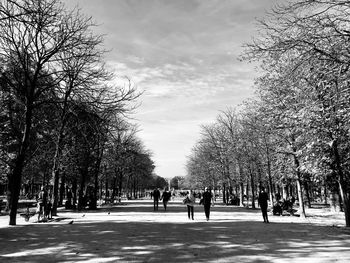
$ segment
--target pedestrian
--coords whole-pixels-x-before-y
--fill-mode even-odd
[[[189,190],[189,191],[186,198],[187,198],[187,202],[186,202],[188,214],[188,219],[190,219],[194,220],[194,210],[195,198],[194,194],[192,190]]]
[[[206,220],[209,221],[210,211],[211,204],[212,205],[214,205],[213,196],[212,192],[211,194],[211,189],[207,187],[205,187],[205,190],[202,197],[202,202],[204,206],[205,216],[206,216]]]
[[[41,186],[41,189],[38,195],[37,202],[38,222],[39,221],[42,216],[44,222],[46,219],[46,210],[48,195],[46,190],[44,186]]]
[[[263,187],[262,186],[258,197],[258,202],[260,206],[261,209],[264,222],[265,223],[269,223],[267,212],[268,202],[268,195],[265,191],[265,188]]]
[[[158,207],[160,196],[160,192],[158,188],[155,188],[153,192],[153,199],[154,207],[154,211],[158,211]]]
[[[67,200],[65,206],[66,209],[71,209],[73,205],[72,202],[73,195],[71,190],[72,189],[68,188],[67,193]]]
[[[159,199],[163,201],[163,205],[166,212],[167,209],[167,207],[168,201],[169,201],[171,197],[171,192],[167,189],[169,188],[165,188],[164,192],[162,193],[162,197]]]

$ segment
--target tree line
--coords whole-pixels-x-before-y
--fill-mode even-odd
[[[259,77],[255,81],[255,96],[245,102],[239,107],[221,112],[213,124],[203,125],[200,139],[195,145],[187,163],[188,179],[194,185],[200,186],[209,182],[214,187],[219,187],[225,191],[235,188],[243,200],[244,187],[250,187],[249,191],[254,201],[258,186],[268,186],[271,202],[275,195],[284,189],[286,194],[296,191],[300,206],[300,216],[305,217],[304,203],[310,206],[312,198],[320,198],[324,201],[325,196],[330,196],[331,203],[344,211],[346,226],[350,227],[350,164],[349,160],[350,148],[350,96],[349,81],[350,51],[349,47],[350,27],[350,2],[338,0],[337,1],[323,0],[318,1],[296,0],[277,5],[258,21],[259,36],[245,46],[242,61],[258,62]]]
[[[78,7],[69,11],[60,0],[5,0],[0,2],[0,134],[0,183],[6,186],[10,225],[15,225],[20,194],[34,191],[35,184],[52,185],[53,215],[57,214],[57,207],[62,204],[65,192],[69,185],[81,202],[89,186],[95,201],[103,189],[113,189],[112,196],[120,196],[122,188],[131,196],[136,196],[140,189],[157,185],[162,186],[167,182],[153,174],[154,166],[151,153],[137,136],[137,127],[129,122],[129,116],[137,106],[137,100],[141,94],[131,83],[128,78],[119,78],[106,66],[105,58],[108,54],[103,47],[103,37],[93,32],[96,25],[91,18],[82,14]]]

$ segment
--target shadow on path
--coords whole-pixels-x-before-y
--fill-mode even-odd
[[[202,221],[164,222],[120,222],[112,221],[86,222],[70,224],[37,224],[0,229],[0,262],[299,262],[306,259],[310,262],[350,262],[350,233],[341,228],[320,226],[300,223],[275,223],[265,224],[261,222],[240,219],[240,221],[224,221],[218,220],[206,222]],[[114,207],[110,209],[114,214],[119,211],[134,213],[135,209],[124,207]],[[217,211],[226,212],[233,208],[217,207]],[[184,213],[184,207],[173,207],[175,211]],[[145,212],[144,207],[138,207],[137,212]],[[238,208],[237,211],[251,213],[247,210]],[[148,217],[155,217],[151,212]]]

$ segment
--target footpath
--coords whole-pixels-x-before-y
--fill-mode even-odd
[[[0,262],[165,262],[309,262],[350,262],[350,229],[344,227],[344,215],[331,213],[325,208],[307,210],[308,217],[304,219],[293,216],[274,216],[269,212],[269,224],[264,223],[259,209],[250,209],[232,206],[215,205],[211,210],[210,221],[206,221],[202,206],[195,206],[195,220],[188,220],[186,207],[179,202],[170,202],[167,211],[160,205],[158,211],[153,211],[152,200],[126,201],[120,205],[102,207],[95,211],[78,211],[60,210],[58,216],[48,223],[37,223],[34,216],[27,222],[18,215],[16,226],[8,226],[8,216],[0,216]]]

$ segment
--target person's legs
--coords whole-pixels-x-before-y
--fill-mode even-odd
[[[268,223],[267,211],[267,207],[261,207],[262,214],[264,222]]]
[[[264,221],[267,223],[269,223],[267,212],[267,208],[264,208],[263,214],[264,218]]]
[[[210,206],[206,205],[205,204],[204,208],[207,221],[209,220],[210,210]]]
[[[188,204],[187,207],[188,215],[188,219],[190,219],[190,212],[191,208]]]
[[[154,199],[154,211],[158,211],[158,200],[156,199]]]
[[[191,215],[193,221],[194,219],[194,206],[190,206],[191,211]]]

